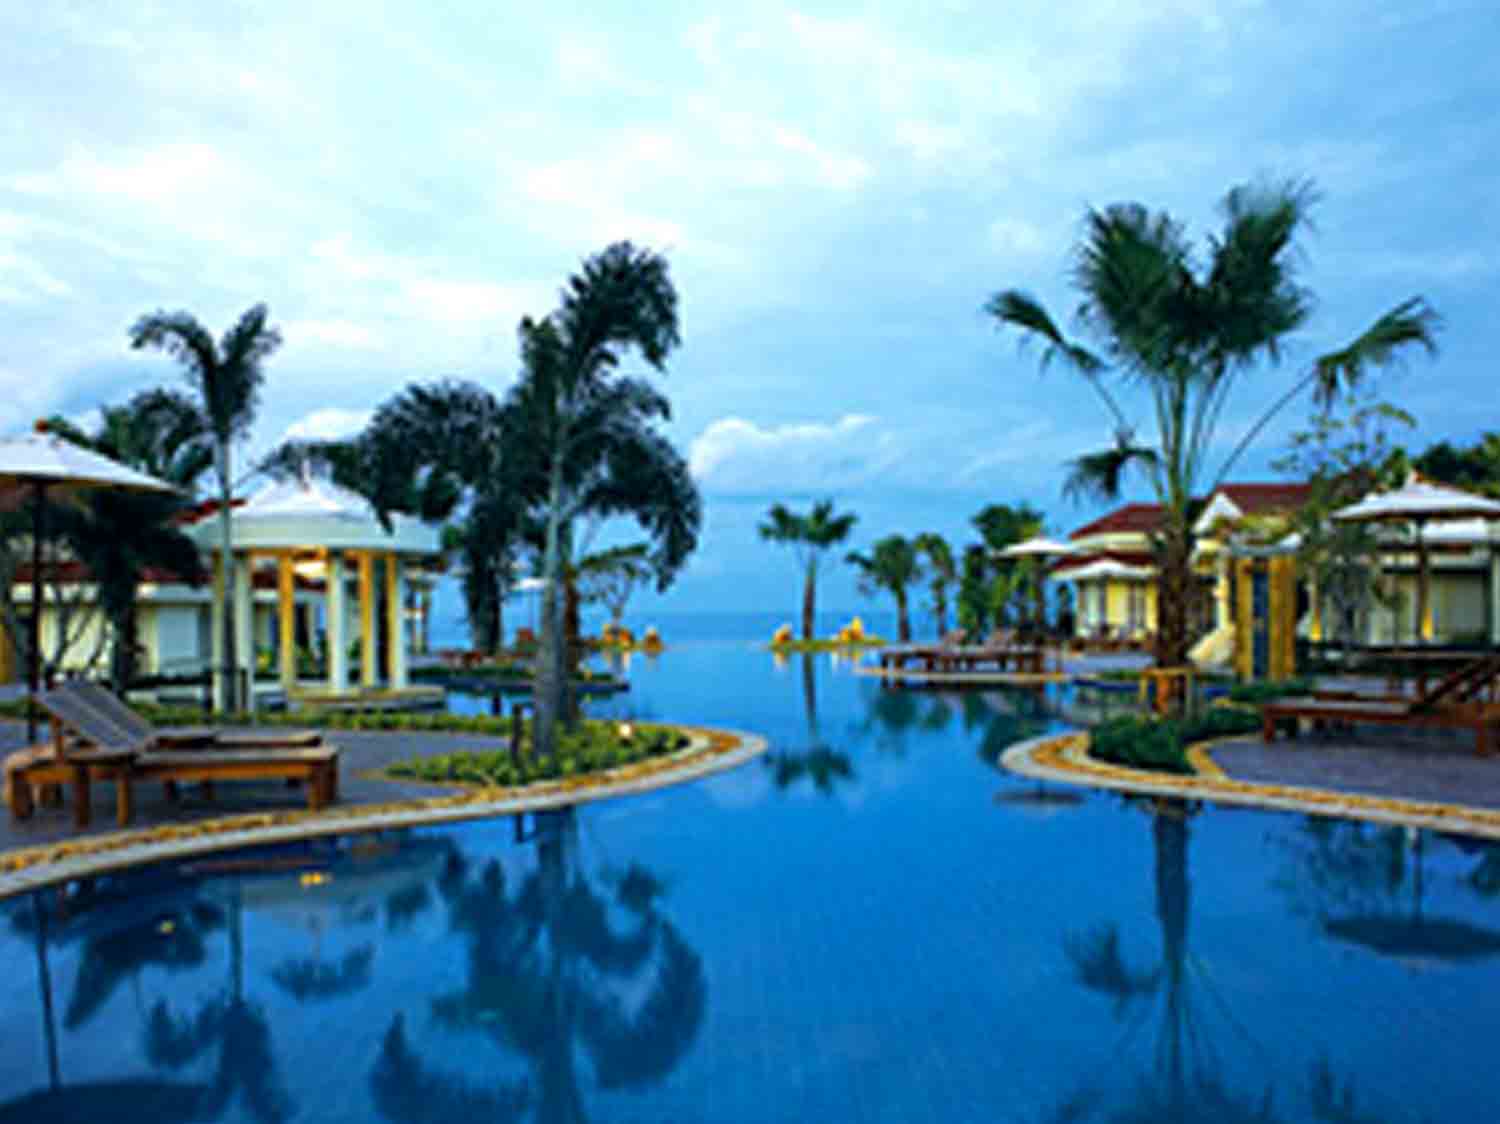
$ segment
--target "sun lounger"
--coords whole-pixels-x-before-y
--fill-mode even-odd
[[[177,782],[253,779],[282,779],[305,783],[309,808],[314,811],[337,798],[338,749],[324,744],[247,744],[243,742],[198,742],[196,749],[173,748],[156,740],[154,734],[143,740],[122,716],[90,705],[96,700],[73,684],[40,694],[36,700],[50,714],[52,743],[7,759],[7,786],[12,814],[24,819],[34,808],[34,787],[69,783],[73,788],[75,821],[81,828],[89,823],[91,781],[112,780],[116,787],[117,818],[122,826],[130,821],[133,810],[132,783],[139,779],[163,781],[172,793]]]
[[[1280,699],[1261,706],[1263,741],[1274,741],[1278,729],[1289,725],[1294,734],[1301,719],[1311,721],[1314,725],[1359,723],[1473,729],[1476,753],[1483,755],[1490,753],[1493,727],[1500,719],[1500,705],[1483,701],[1478,697],[1500,674],[1500,655],[1479,658],[1449,674],[1427,692],[1406,698],[1390,697],[1329,697],[1329,693],[1308,697]]]
[[[228,732],[211,727],[164,730],[157,728],[108,689],[91,680],[68,680],[58,689],[76,695],[98,718],[106,721],[140,745],[160,749],[222,748],[251,749],[289,747],[307,748],[322,745],[322,734],[312,730],[281,730],[261,732]]]

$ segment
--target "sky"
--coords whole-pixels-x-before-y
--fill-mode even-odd
[[[343,437],[407,383],[456,376],[502,392],[516,377],[515,322],[551,311],[564,278],[589,254],[622,237],[664,252],[680,295],[683,339],[662,383],[675,409],[668,432],[694,468],[707,514],[698,552],[666,597],[643,609],[798,608],[798,575],[791,554],[757,541],[756,525],[771,502],[804,507],[825,495],[860,516],[852,548],[889,533],[941,532],[962,546],[971,514],[989,502],[1032,502],[1063,535],[1101,510],[1061,497],[1065,461],[1109,441],[1107,417],[1085,387],[996,331],[980,309],[1002,287],[1031,290],[1062,317],[1076,305],[1067,270],[1085,209],[1131,199],[1174,214],[1202,246],[1228,188],[1258,177],[1312,179],[1321,195],[1299,261],[1318,308],[1280,362],[1250,375],[1219,427],[1223,452],[1309,362],[1406,297],[1423,294],[1445,318],[1440,357],[1417,360],[1384,387],[1421,425],[1408,444],[1471,439],[1493,426],[1500,284],[1500,7],[1486,3],[1032,2],[639,4],[74,3],[0,5],[0,433],[55,411],[76,418],[182,376],[166,357],[130,352],[126,330],[145,311],[186,308],[218,335],[254,302],[265,301],[286,342],[272,358],[247,459],[290,436]],[[1271,427],[1235,476],[1261,480],[1308,408],[1298,401]],[[823,605],[859,609],[853,576],[840,564],[823,578]],[[631,528],[609,526],[599,541],[628,541]]]

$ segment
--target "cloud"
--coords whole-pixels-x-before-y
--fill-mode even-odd
[[[372,409],[347,409],[332,407],[326,407],[312,411],[288,426],[277,445],[292,440],[307,441],[334,441],[354,436],[366,427],[373,413]]]
[[[297,346],[306,340],[341,349],[366,350],[380,347],[380,338],[374,330],[351,321],[339,319],[304,319],[285,322],[281,327],[283,337],[290,345]]]
[[[756,491],[792,487],[801,489],[847,487],[867,478],[889,460],[889,436],[870,431],[877,421],[874,416],[848,413],[832,423],[803,422],[765,428],[741,417],[723,417],[711,423],[689,444],[689,465],[695,477],[708,489],[730,491]]]

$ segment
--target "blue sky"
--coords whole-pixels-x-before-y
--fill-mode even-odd
[[[988,501],[1031,500],[1062,532],[1093,514],[1060,499],[1061,462],[1107,438],[1105,419],[1089,395],[994,332],[978,310],[996,288],[1022,286],[1067,311],[1066,260],[1084,208],[1130,198],[1170,210],[1204,233],[1226,188],[1257,175],[1311,177],[1323,193],[1304,264],[1320,308],[1279,369],[1259,371],[1224,421],[1226,442],[1313,357],[1406,296],[1424,294],[1446,318],[1442,357],[1416,363],[1388,391],[1420,419],[1418,441],[1471,438],[1492,424],[1499,285],[1500,15],[1492,3],[1023,3],[777,4],[524,5],[214,4],[8,4],[0,17],[0,429],[11,431],[54,409],[76,416],[178,375],[168,362],[127,352],[125,329],[144,310],[187,307],[218,332],[253,301],[267,300],[287,343],[273,359],[251,454],[290,433],[340,435],[408,381],[457,375],[501,391],[515,375],[515,320],[549,311],[562,278],[588,253],[624,236],[667,252],[682,299],[684,342],[667,375],[676,441],[691,457],[707,502],[706,535],[666,607],[797,607],[793,562],[755,541],[754,525],[769,502],[832,495],[861,514],[857,546],[890,531],[937,530],[963,540],[968,516]],[[1264,440],[1240,477],[1260,477],[1304,407]],[[824,604],[858,607],[851,579],[835,567]]]

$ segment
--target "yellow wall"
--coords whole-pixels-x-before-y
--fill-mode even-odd
[[[1266,634],[1268,647],[1266,677],[1272,680],[1290,679],[1295,675],[1295,636],[1297,620],[1297,578],[1294,557],[1278,556],[1268,559],[1237,559],[1232,564],[1236,569],[1236,603],[1235,668],[1242,679],[1254,678],[1254,638],[1258,631]],[[1267,612],[1265,621],[1255,621],[1253,609],[1253,576],[1257,570],[1267,573]]]

